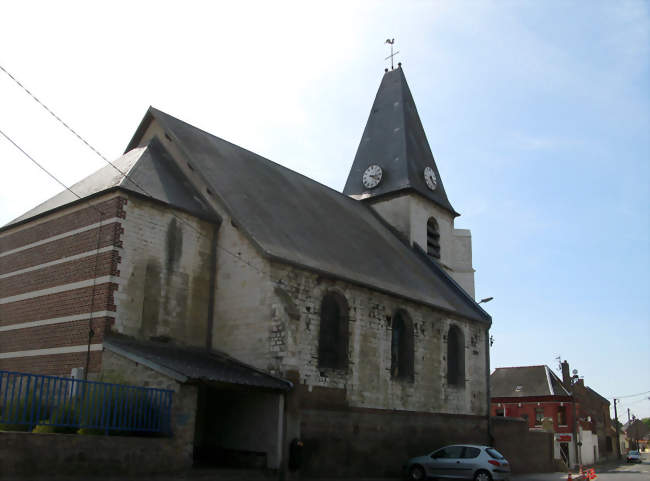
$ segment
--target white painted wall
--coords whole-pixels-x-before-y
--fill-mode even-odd
[[[599,457],[598,446],[598,435],[588,430],[584,430],[579,426],[579,441],[583,443],[580,448],[581,456],[581,461],[583,465],[591,465],[598,461]]]

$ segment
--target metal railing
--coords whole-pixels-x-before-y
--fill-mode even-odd
[[[0,370],[0,429],[30,430],[38,426],[51,426],[73,430],[85,429],[91,432],[120,434],[129,433],[156,433],[171,435],[171,418],[172,390],[149,388],[44,375],[38,375]]]

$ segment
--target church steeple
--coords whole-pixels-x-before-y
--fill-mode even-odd
[[[415,192],[428,199],[454,216],[459,215],[453,208],[448,199],[413,99],[400,64],[398,68],[385,73],[379,88],[349,175],[343,193],[359,199],[385,197],[396,193]]]

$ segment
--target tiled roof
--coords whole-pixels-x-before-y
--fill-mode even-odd
[[[511,397],[552,396],[570,396],[570,394],[563,386],[560,380],[548,366],[542,365],[534,366],[512,367],[498,368],[490,375],[490,392],[492,398]]]

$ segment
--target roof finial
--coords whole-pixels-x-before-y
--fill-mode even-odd
[[[399,51],[393,53],[393,47],[395,39],[393,38],[391,39],[386,39],[385,43],[390,45],[391,50],[391,54],[387,57],[384,59],[387,60],[390,58],[391,62],[391,70],[395,69],[394,68],[393,57],[399,53]],[[400,65],[402,64],[397,64]]]

